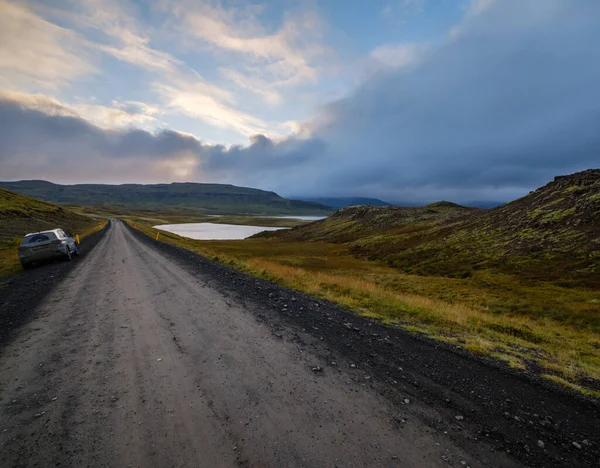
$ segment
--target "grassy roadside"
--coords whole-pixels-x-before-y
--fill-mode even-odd
[[[17,272],[21,270],[21,265],[18,257],[17,250],[22,240],[22,237],[17,237],[3,241],[0,245],[0,278]],[[95,219],[86,227],[82,227],[76,231],[81,240],[101,230],[107,225],[108,221],[106,220]]]
[[[406,274],[396,269],[350,255],[343,245],[323,242],[289,241],[261,238],[238,241],[195,241],[161,231],[160,241],[179,246],[284,286],[341,304],[363,316],[375,318],[385,323],[463,347],[473,352],[503,360],[513,367],[532,370],[549,379],[575,389],[589,396],[600,398],[600,292],[588,289],[562,287],[547,283],[523,282],[513,276],[486,270],[478,271],[468,278],[455,278]],[[159,231],[140,218],[126,220],[131,226],[152,237]]]
[[[79,234],[80,238],[84,238],[103,228],[108,222],[104,219],[83,215],[65,207],[45,202],[11,192],[0,188],[0,278],[19,271],[21,267],[17,251],[23,236],[28,232],[32,232],[60,227],[67,231]]]

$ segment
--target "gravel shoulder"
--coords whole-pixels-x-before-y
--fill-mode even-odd
[[[16,277],[10,287],[0,290],[1,315],[6,323],[18,320],[0,346],[0,466],[75,466],[294,467],[298,466],[399,467],[471,466],[475,467],[598,466],[598,406],[593,402],[502,370],[467,355],[359,317],[340,308],[232,270],[184,250],[157,242],[115,221],[88,255],[66,270],[56,270],[56,284],[29,283]]]
[[[74,257],[71,262],[57,261],[38,266],[31,270],[23,271],[5,278],[0,278],[0,349],[8,343],[16,333],[20,327],[32,319],[38,304],[89,254],[110,228],[110,223],[101,230],[83,239],[79,247],[79,257]]]

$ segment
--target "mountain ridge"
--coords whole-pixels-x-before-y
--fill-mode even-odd
[[[0,187],[9,190],[42,200],[54,203],[93,206],[124,206],[136,208],[186,209],[218,214],[231,213],[266,214],[313,214],[318,215],[329,214],[333,211],[327,206],[313,202],[285,199],[274,192],[246,187],[241,187],[229,184],[209,184],[190,182],[177,182],[162,184],[123,184],[119,185],[101,184],[81,184],[63,185],[41,180],[24,180],[11,182],[0,182]]]
[[[351,206],[367,205],[372,206],[389,206],[394,204],[392,204],[377,198],[363,197],[295,197],[296,199],[315,202],[328,206],[334,209],[339,209]]]

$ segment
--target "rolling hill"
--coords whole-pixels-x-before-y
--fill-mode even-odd
[[[491,269],[517,275],[524,278],[558,281],[562,284],[600,286],[600,170],[589,170],[571,175],[556,177],[553,181],[524,197],[493,209],[483,210],[462,207],[448,202],[435,203],[421,208],[381,207],[351,207],[340,210],[327,219],[284,232],[271,233],[272,237],[296,241],[323,241],[344,244],[355,257],[379,261],[408,273],[454,277],[469,277],[474,270]]]
[[[137,184],[114,185],[92,184],[61,185],[39,180],[0,182],[0,187],[32,197],[55,203],[91,206],[123,206],[130,208],[159,210],[164,209],[184,209],[201,211],[207,214],[228,214],[232,213],[317,215],[330,214],[332,210],[327,206],[314,202],[284,199],[275,193],[257,189],[220,184],[184,183],[158,184],[147,185]]]
[[[338,243],[351,242],[371,236],[379,236],[386,232],[392,236],[400,235],[405,232],[413,234],[428,229],[441,222],[446,222],[470,215],[480,210],[465,207],[449,202],[439,202],[423,207],[369,206],[352,206],[339,210],[333,215],[323,220],[306,225],[299,229],[293,229],[286,233],[271,233],[270,235],[290,240],[301,241],[322,241]]]
[[[84,216],[66,208],[50,203],[38,200],[6,190],[0,188],[0,247],[6,242],[16,237],[20,238],[27,233],[60,227],[69,232],[81,232],[98,221],[88,216]]]

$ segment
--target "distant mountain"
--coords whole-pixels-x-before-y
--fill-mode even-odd
[[[466,208],[449,202],[439,202],[419,208],[407,207],[351,207],[342,209],[326,219],[288,230],[271,233],[267,236],[293,240],[316,240],[345,244],[354,256],[375,260],[410,273],[456,277],[469,277],[474,271],[488,269],[516,275],[525,280],[557,281],[562,285],[595,287],[600,289],[600,168],[565,176],[556,177],[553,181],[521,198],[491,209]]]
[[[300,197],[301,200],[314,202],[331,207],[336,210],[350,206],[366,205],[371,206],[389,206],[391,204],[379,199],[374,198],[356,197],[316,197],[312,198],[308,197]]]
[[[286,199],[272,192],[251,188],[220,184],[186,183],[154,184],[147,185],[137,184],[112,185],[92,184],[62,185],[40,180],[29,180],[13,182],[0,182],[0,187],[25,195],[54,203],[93,206],[120,206],[128,208],[147,209],[187,209],[201,211],[207,214],[228,214],[232,213],[269,214],[325,215],[332,211],[329,207],[316,202]]]

